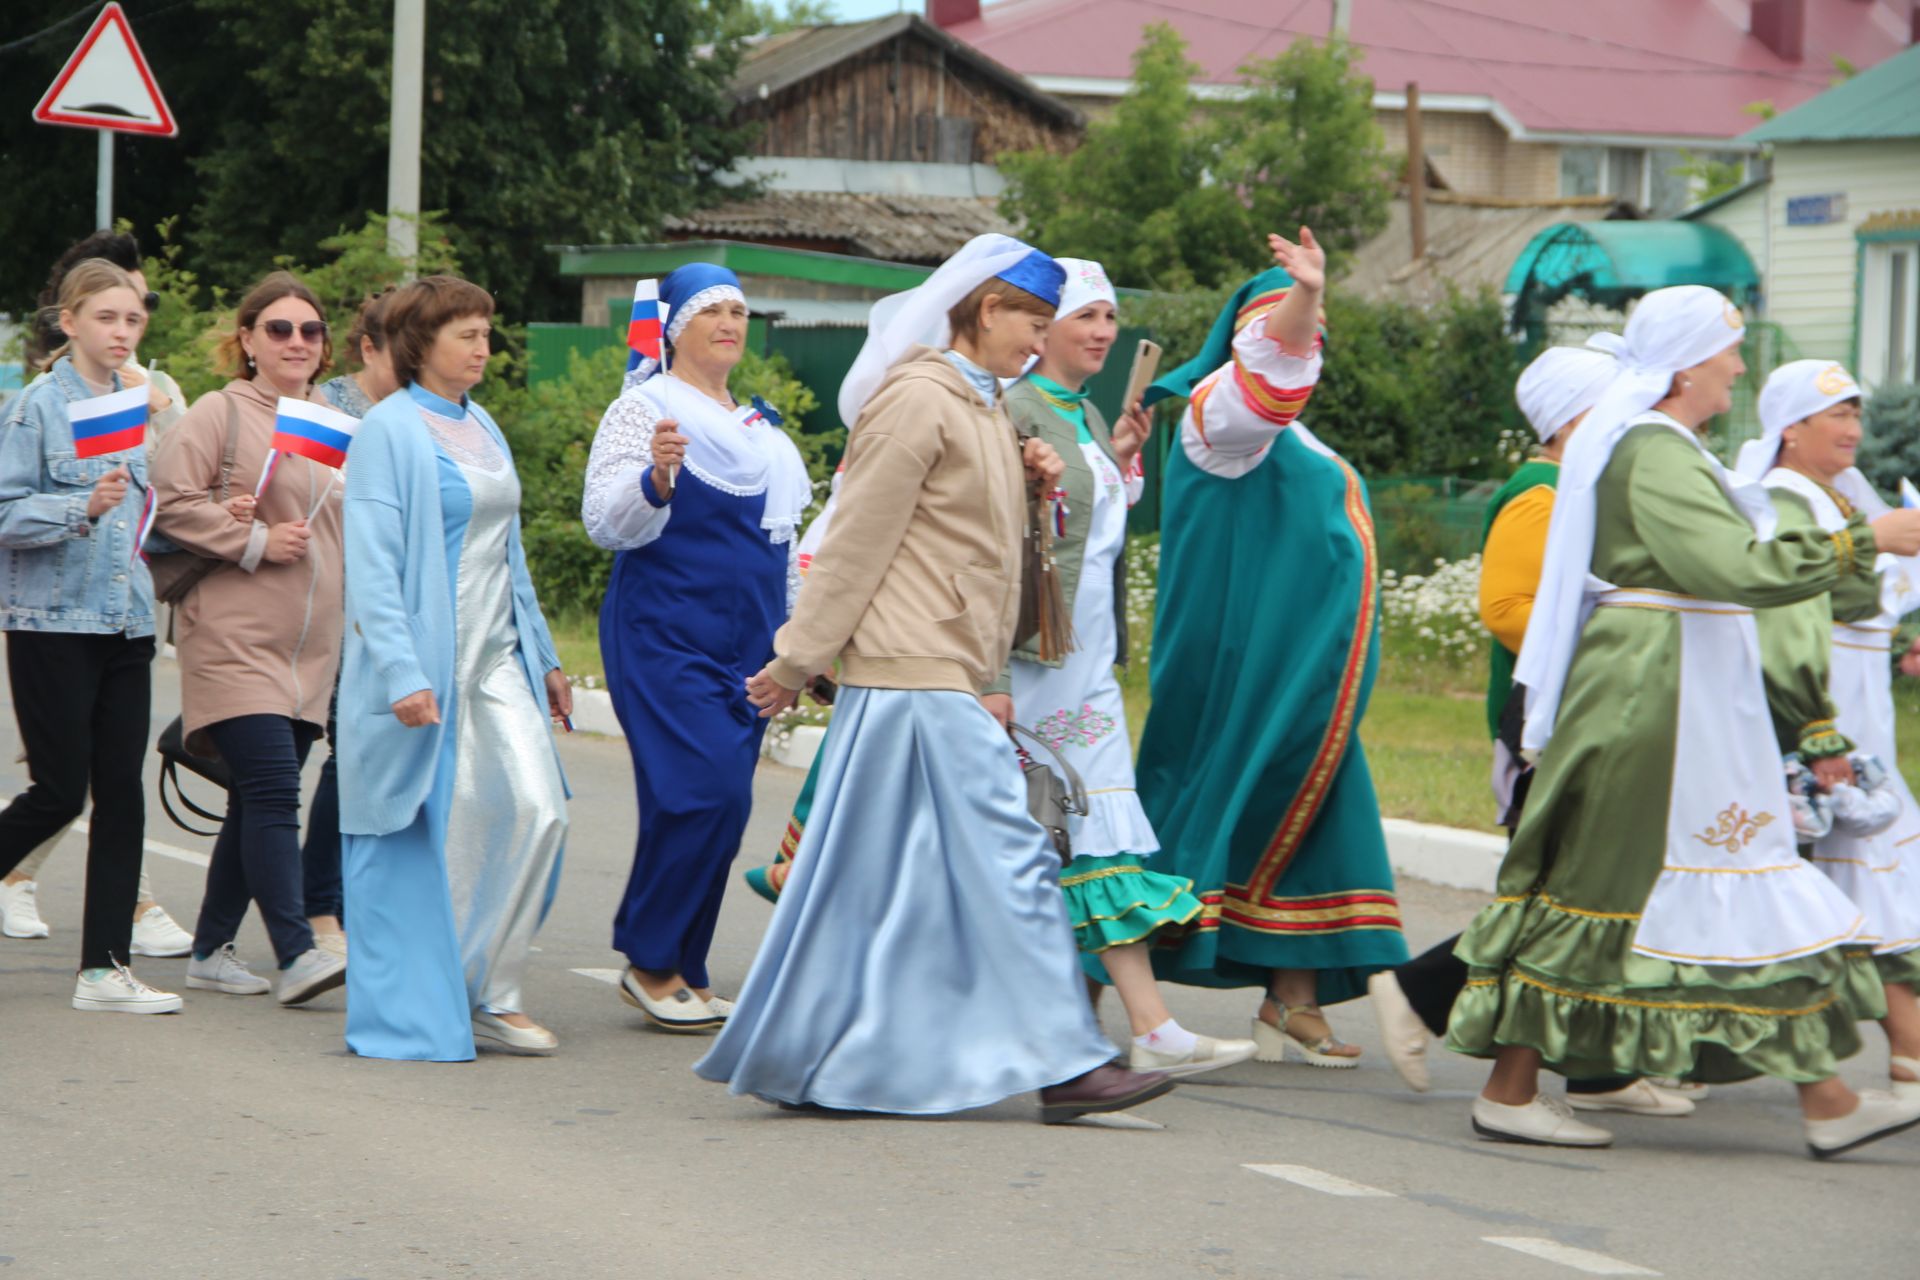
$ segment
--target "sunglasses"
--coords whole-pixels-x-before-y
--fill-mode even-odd
[[[300,337],[309,342],[318,342],[326,336],[329,327],[325,321],[307,321],[295,326],[293,322],[281,318],[258,323],[254,327],[262,331],[275,342],[286,342],[292,338],[297,327]]]

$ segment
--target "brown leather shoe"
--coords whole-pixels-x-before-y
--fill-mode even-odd
[[[1125,1110],[1170,1092],[1175,1086],[1173,1079],[1161,1072],[1136,1072],[1114,1064],[1107,1064],[1063,1083],[1041,1090],[1041,1121],[1045,1124],[1065,1123],[1083,1115]]]

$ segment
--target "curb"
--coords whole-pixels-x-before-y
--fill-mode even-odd
[[[1396,876],[1408,876],[1443,886],[1492,894],[1507,842],[1504,836],[1386,817],[1382,821],[1391,865]],[[606,689],[574,689],[574,722],[576,729],[622,739],[623,735]],[[820,726],[797,725],[785,743],[777,747],[769,735],[762,755],[781,765],[802,770],[809,769],[826,733]]]

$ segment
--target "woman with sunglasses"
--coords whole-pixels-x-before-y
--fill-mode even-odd
[[[218,353],[235,380],[198,400],[154,454],[155,531],[179,547],[217,562],[175,609],[183,717],[189,750],[224,759],[234,778],[226,818],[214,848],[187,977],[189,987],[235,994],[263,994],[271,985],[240,962],[232,942],[250,901],[258,904],[282,972],[277,994],[281,1004],[300,1004],[344,982],[346,958],[317,947],[304,907],[299,829],[301,767],[325,724],[341,646],[342,591],[341,472],[300,455],[280,454],[263,490],[280,399],[318,400],[312,386],[331,363],[331,342],[317,297],[289,273],[276,271],[248,292]],[[236,520],[227,499],[258,494],[251,520]]]

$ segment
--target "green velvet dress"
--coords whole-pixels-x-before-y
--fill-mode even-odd
[[[1541,759],[1527,808],[1500,870],[1496,901],[1480,913],[1455,950],[1469,968],[1469,984],[1454,1006],[1447,1040],[1457,1052],[1488,1057],[1505,1044],[1537,1048],[1548,1067],[1569,1077],[1672,1076],[1719,1082],[1765,1074],[1803,1083],[1825,1079],[1860,1043],[1853,1020],[1874,1005],[1878,979],[1863,958],[1834,945],[1771,963],[1713,964],[1653,958],[1634,945],[1649,898],[1672,860],[1699,861],[1725,849],[1670,848],[1669,823],[1680,725],[1683,606],[1596,608],[1574,653],[1554,733]],[[1872,574],[1872,534],[1862,523],[1836,535],[1789,521],[1763,542],[1725,494],[1709,457],[1669,425],[1643,424],[1623,436],[1599,482],[1592,572],[1617,587],[1758,609],[1820,599],[1847,576]],[[1709,829],[1692,839],[1726,846],[1787,815],[1737,814],[1731,835]]]

